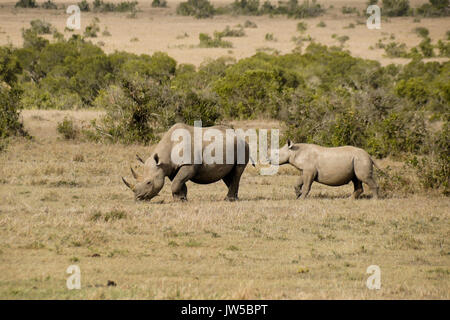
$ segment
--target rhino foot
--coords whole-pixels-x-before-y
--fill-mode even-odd
[[[228,196],[223,200],[233,202],[238,200],[238,197],[230,197]]]

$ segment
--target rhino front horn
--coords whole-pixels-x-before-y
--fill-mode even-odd
[[[122,177],[122,180],[127,187],[134,191],[134,185],[131,184],[126,181],[124,177]]]

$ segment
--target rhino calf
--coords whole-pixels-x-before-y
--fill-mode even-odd
[[[378,187],[373,177],[373,165],[379,169],[370,156],[365,150],[351,146],[333,147],[329,148],[316,145],[303,143],[295,144],[288,140],[286,145],[279,149],[279,166],[288,163],[303,172],[295,188],[297,198],[305,199],[310,191],[313,180],[325,185],[332,186],[342,186],[352,181],[354,185],[354,191],[351,198],[358,198],[363,192],[363,182],[370,186],[374,198],[378,198]]]

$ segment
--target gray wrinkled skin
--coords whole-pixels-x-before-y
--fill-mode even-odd
[[[278,150],[279,156],[279,166],[288,163],[300,170],[302,174],[295,187],[296,197],[302,199],[306,198],[314,181],[330,186],[342,186],[352,181],[354,185],[354,191],[351,198],[358,198],[363,192],[363,188],[362,183],[366,183],[370,188],[373,193],[374,198],[378,198],[378,187],[373,177],[373,164],[379,169],[366,151],[357,147],[347,146],[329,148],[316,145],[303,143],[295,144],[288,140],[288,143]]]
[[[177,129],[185,129],[189,131],[192,137],[191,150],[194,150],[194,127],[183,124],[174,124],[164,135],[161,140],[154,148],[149,158],[145,161],[143,175],[137,175],[132,168],[132,173],[137,182],[133,184],[122,178],[124,183],[133,191],[136,200],[150,200],[157,195],[164,186],[165,178],[168,177],[172,182],[171,188],[174,199],[185,201],[187,198],[187,191],[186,182],[190,181],[201,184],[208,184],[223,180],[228,188],[228,193],[225,199],[231,201],[237,200],[238,196],[239,184],[241,176],[249,160],[249,146],[245,141],[245,163],[241,164],[237,164],[237,139],[234,140],[234,163],[226,164],[226,147],[225,130],[230,128],[223,126],[208,127],[203,129],[213,128],[222,132],[224,139],[223,144],[224,148],[223,157],[223,164],[205,164],[204,161],[200,164],[193,164],[193,154],[191,164],[177,165],[171,159],[172,149],[179,141],[171,142],[172,132]],[[203,141],[203,151],[211,142],[207,141]],[[139,157],[138,160],[142,161]]]

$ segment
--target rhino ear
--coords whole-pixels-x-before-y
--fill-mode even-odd
[[[294,145],[290,139],[287,140],[288,149],[292,149],[292,148]]]
[[[161,163],[160,162],[160,160],[158,154],[155,154],[154,157],[155,162],[158,167]]]

